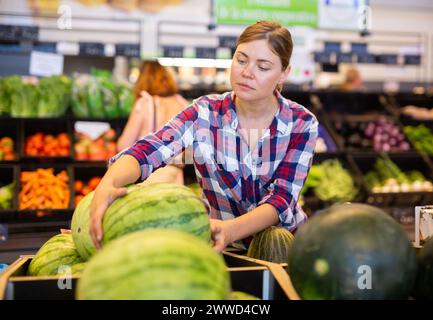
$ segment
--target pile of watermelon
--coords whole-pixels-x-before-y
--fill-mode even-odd
[[[58,234],[45,243],[33,258],[27,273],[32,276],[79,275],[76,298],[83,299],[229,299],[231,295],[231,284],[229,275],[223,257],[212,249],[212,245],[209,220],[206,208],[200,198],[188,187],[166,183],[129,185],[127,195],[114,201],[105,213],[102,223],[104,234],[102,241],[103,250],[97,252],[89,235],[90,207],[94,192],[89,193],[80,201],[73,215],[71,226],[71,234]]]
[[[71,234],[60,234],[47,241],[36,254],[28,268],[28,274],[34,276],[57,275],[80,275],[75,296],[79,299],[250,299],[254,298],[231,290],[230,278],[224,260],[213,250],[207,211],[200,198],[190,188],[164,183],[129,186],[127,195],[118,199],[109,207],[102,221],[104,236],[102,240],[103,250],[96,252],[89,235],[90,206],[94,192],[88,194],[78,205],[72,219]],[[247,255],[253,258],[285,264],[294,287],[302,299],[433,299],[433,241],[428,242],[417,256],[405,232],[397,222],[379,208],[362,204],[339,204],[315,215],[293,235],[282,227],[271,227],[255,235],[250,245]]]

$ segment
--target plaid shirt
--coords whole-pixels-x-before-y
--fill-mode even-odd
[[[198,98],[187,108],[170,121],[155,134],[151,134],[136,142],[134,146],[121,152],[111,159],[110,164],[124,154],[133,155],[138,161],[141,168],[141,180],[145,180],[153,171],[170,163],[172,159],[186,148],[192,146],[195,171],[203,191],[203,199],[208,206],[212,218],[229,219],[239,216],[266,202],[275,207],[279,215],[280,225],[292,232],[307,220],[307,216],[296,202],[311,166],[315,144],[318,133],[318,123],[314,115],[302,106],[277,94],[279,108],[270,126],[258,140],[256,147],[251,151],[248,145],[239,133],[238,119],[236,114],[233,91],[219,95],[209,95]]]

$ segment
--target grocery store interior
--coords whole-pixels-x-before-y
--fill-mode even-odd
[[[142,60],[158,60],[175,78],[180,95],[190,103],[199,96],[230,91],[230,66],[237,38],[247,25],[259,20],[277,20],[291,31],[294,47],[291,62],[292,70],[281,91],[283,96],[308,108],[319,120],[319,133],[312,166],[298,201],[308,215],[312,216],[336,203],[353,202],[373,205],[384,210],[402,226],[412,243],[433,235],[433,225],[427,230],[418,231],[415,211],[420,207],[433,205],[433,2],[428,0],[249,1],[175,0],[152,1],[142,0],[0,0],[0,264],[5,267],[24,255],[32,255],[49,239],[63,229],[70,230],[72,216],[78,203],[97,186],[107,167],[108,160],[118,152],[118,142],[133,107],[135,84],[140,74]],[[199,189],[193,164],[188,164],[183,169],[184,185]]]

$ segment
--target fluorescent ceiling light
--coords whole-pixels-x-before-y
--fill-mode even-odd
[[[205,59],[185,58],[157,58],[161,65],[167,66],[186,67],[198,67],[200,68],[205,67],[226,68],[230,68],[232,60],[230,59]]]

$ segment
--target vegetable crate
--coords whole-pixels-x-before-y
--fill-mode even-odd
[[[19,175],[17,179],[18,183],[18,210],[19,222],[48,221],[63,221],[70,220],[73,207],[73,201],[71,191],[73,188],[73,170],[71,165],[66,165],[47,163],[29,164],[20,165]]]
[[[313,160],[313,164],[302,192],[304,199],[304,208],[309,215],[336,202],[355,201],[362,201],[364,190],[358,175],[358,171],[354,166],[353,162],[349,161],[348,157],[342,153],[331,154],[327,153],[323,154],[316,154]]]
[[[293,288],[289,277],[285,270],[279,265],[259,260],[252,259],[225,251],[224,256],[231,277],[232,287],[233,291],[242,291],[256,296],[264,300],[277,300],[300,299]],[[0,277],[0,300],[73,300],[75,296],[75,290],[79,277],[74,276],[69,279],[60,276],[32,277],[26,276],[26,272],[33,256],[21,256],[2,273]]]
[[[410,154],[393,154],[389,155],[385,154],[371,155],[354,155],[353,159],[360,171],[360,175],[364,187],[368,192],[365,203],[382,207],[387,206],[410,206],[429,204],[433,202],[433,171],[430,164],[426,162],[422,156]]]
[[[18,174],[18,166],[12,165],[0,164],[0,213],[3,222],[11,221],[15,219],[15,212],[18,205],[17,203],[18,187],[16,182]]]

